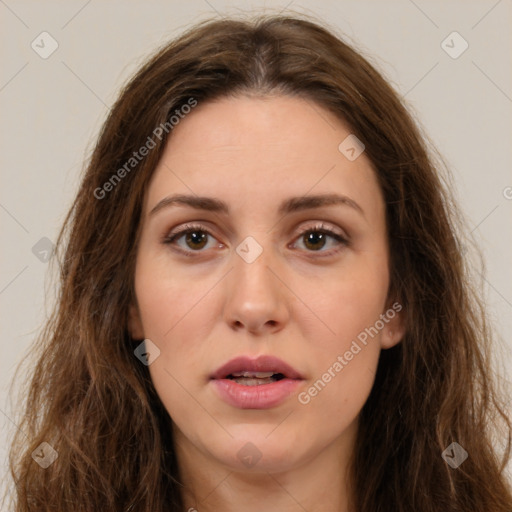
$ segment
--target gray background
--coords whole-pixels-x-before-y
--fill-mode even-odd
[[[1,324],[0,393],[1,454],[4,462],[18,412],[13,401],[17,389],[8,390],[16,364],[26,356],[31,342],[50,310],[54,285],[44,259],[47,241],[39,241],[45,237],[53,242],[78,186],[82,169],[100,127],[121,86],[153,50],[200,19],[239,13],[293,11],[312,13],[338,28],[348,41],[364,53],[397,88],[452,171],[457,199],[487,263],[482,292],[498,335],[503,341],[500,350],[495,350],[496,370],[509,381],[512,368],[512,229],[512,154],[511,24],[512,4],[510,0],[452,1],[342,1],[224,2],[220,0],[168,1],[69,1],[49,2],[0,0],[0,90],[1,168],[0,215],[2,241],[0,283]],[[50,39],[41,44],[43,30],[59,43],[56,51],[44,60],[30,45],[39,44],[40,52],[50,49]],[[455,30],[470,46],[457,59],[447,54],[462,50],[462,41],[452,37],[443,42]]]

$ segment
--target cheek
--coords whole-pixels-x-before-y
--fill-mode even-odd
[[[358,264],[350,265],[322,278],[318,279],[315,286],[311,286],[311,282],[303,282],[305,288],[301,288],[301,281],[297,281],[297,294],[307,298],[306,303],[312,313],[307,315],[308,323],[303,326],[310,331],[304,333],[305,337],[315,340],[315,344],[326,350],[346,350],[351,341],[368,328],[374,325],[384,311],[388,292],[389,276],[387,268],[380,262],[365,262]]]
[[[380,341],[383,323],[380,319],[385,308],[389,279],[387,268],[377,261],[367,262],[363,264],[350,266],[350,272],[339,272],[337,278],[323,281],[314,293],[309,292],[308,301],[315,313],[309,322],[302,324],[304,337],[312,341],[308,349],[308,363],[313,372],[311,376],[312,385],[308,389],[300,402],[313,410],[328,409],[349,417],[356,414],[364,404],[371,390],[373,383],[381,349]]]
[[[319,323],[315,318],[310,332],[306,334],[312,342],[309,347],[308,362],[312,372],[308,385],[297,397],[299,407],[307,421],[326,436],[344,429],[356,418],[367,399],[373,386],[381,348],[380,341],[381,329],[375,327],[384,311],[387,293],[387,273],[377,266],[373,272],[367,267],[362,271],[353,271],[350,276],[331,281],[323,287],[323,292],[317,296],[310,296],[311,303],[319,306],[318,315],[327,327],[322,329],[323,335],[313,335],[314,328],[318,329]]]
[[[197,396],[204,385],[205,369],[209,368],[209,361],[203,360],[204,351],[196,340],[206,339],[207,335],[204,331],[206,313],[204,308],[209,308],[208,297],[201,299],[205,292],[200,287],[186,286],[182,279],[166,275],[156,266],[149,265],[139,277],[137,295],[145,336],[153,341],[160,350],[159,356],[149,365],[151,379],[157,394],[174,421],[186,430],[189,421],[199,421],[212,429],[217,427],[214,420],[199,407],[191,397]]]
[[[215,296],[206,293],[210,287],[205,282],[204,277],[184,276],[168,270],[168,262],[163,262],[158,259],[141,258],[136,273],[135,285],[138,304],[145,337],[151,340],[161,351],[149,368],[156,390],[166,404],[171,402],[178,406],[189,402],[190,396],[184,393],[183,384],[189,389],[202,382],[206,371],[211,365],[211,361],[206,357],[210,354],[205,348],[204,343],[211,329]]]
[[[147,255],[141,255],[137,264],[135,282],[135,289],[142,322],[145,334],[147,338],[163,341],[170,337],[179,328],[182,321],[186,321],[196,305],[201,307],[200,300],[204,293],[204,284],[190,276],[185,277],[176,272],[170,270],[168,258],[153,256],[149,250]]]
[[[373,386],[375,371],[378,360],[378,351],[365,348],[344,366],[340,363],[342,370],[335,371],[341,367],[335,365],[335,358],[324,368],[324,372],[319,374],[317,379],[313,379],[308,387],[297,396],[297,411],[296,418],[300,428],[301,436],[306,437],[313,431],[318,440],[333,440],[352,425],[357,419],[360,412],[367,400]]]

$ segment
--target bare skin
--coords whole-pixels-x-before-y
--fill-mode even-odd
[[[389,311],[389,260],[384,200],[371,164],[364,152],[352,162],[337,147],[351,133],[348,127],[332,114],[311,101],[283,96],[261,98],[237,97],[201,104],[176,126],[147,190],[135,278],[137,303],[131,307],[130,328],[134,339],[150,339],[161,351],[149,368],[155,388],[173,421],[173,432],[184,485],[185,511],[193,507],[200,512],[223,511],[348,512],[351,489],[346,482],[348,461],[353,449],[360,412],[372,388],[380,351],[399,343],[404,333],[402,314],[396,311],[350,360],[344,356],[358,336]],[[267,409],[240,409],[225,402],[216,392],[209,378],[212,372],[237,355],[256,357],[264,353],[279,357],[305,376],[298,390],[277,406]],[[362,209],[343,203],[278,215],[277,208],[287,198],[336,193],[348,197]],[[175,194],[214,197],[228,203],[229,214],[199,210],[176,204],[149,213],[165,197]],[[253,237],[263,252],[250,264],[235,251],[247,237]],[[161,240],[191,223],[200,225],[193,240],[186,234],[165,245]],[[260,460],[250,468],[238,454],[244,446],[251,446]],[[330,369],[331,380],[312,397],[307,391]],[[309,233],[318,234],[318,224],[348,240],[341,243],[330,235],[314,239]],[[346,363],[339,372],[332,369],[340,355]]]

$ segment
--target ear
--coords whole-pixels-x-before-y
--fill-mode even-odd
[[[128,321],[128,330],[132,338],[136,340],[141,340],[145,339],[144,332],[140,315],[138,308],[134,303],[129,306]]]
[[[382,316],[385,325],[382,331],[381,340],[381,349],[387,349],[391,348],[399,343],[405,335],[406,330],[404,309],[400,302],[396,301],[389,305],[387,309],[383,312]]]

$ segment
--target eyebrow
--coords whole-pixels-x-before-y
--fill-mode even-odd
[[[277,211],[278,215],[283,215],[295,212],[327,206],[340,205],[350,207],[360,213],[364,218],[364,212],[357,202],[346,196],[335,194],[322,194],[320,195],[293,197],[289,198],[282,202]],[[221,200],[216,198],[202,196],[175,194],[177,195],[168,196],[159,201],[150,211],[149,216],[153,216],[159,211],[165,208],[178,205],[187,206],[193,209],[221,213],[228,215],[230,210],[228,204]]]

